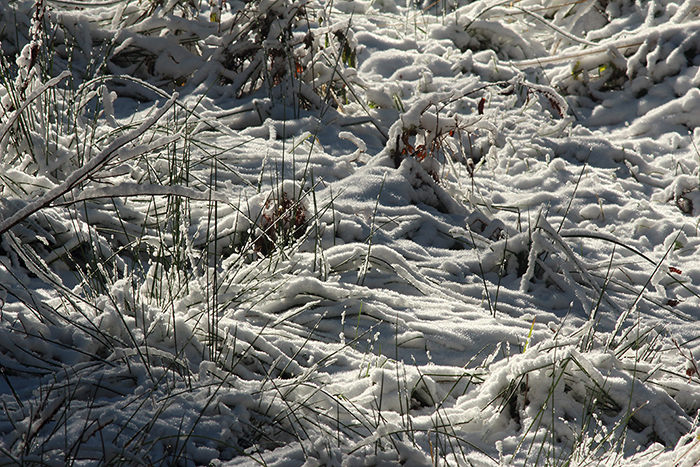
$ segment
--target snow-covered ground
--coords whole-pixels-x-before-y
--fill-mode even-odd
[[[204,2],[199,0],[1,1],[0,6],[0,234],[0,466],[11,465],[368,465],[693,465],[700,460],[700,377],[695,357],[700,351],[700,10],[697,0],[545,0],[406,3],[402,0]]]

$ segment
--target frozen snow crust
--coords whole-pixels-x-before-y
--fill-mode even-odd
[[[695,1],[548,0],[405,3],[401,0],[206,2],[202,1],[0,1],[0,400],[0,466],[64,465],[276,465],[695,465],[700,459],[700,382],[697,364],[700,330],[700,189],[700,9]]]

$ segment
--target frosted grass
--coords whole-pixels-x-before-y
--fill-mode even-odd
[[[398,1],[228,4],[121,2],[21,2],[0,5],[2,61],[0,193],[0,273],[1,465],[694,465],[700,457],[697,417],[700,398],[697,369],[698,245],[698,9],[692,2],[442,2],[419,6]]]

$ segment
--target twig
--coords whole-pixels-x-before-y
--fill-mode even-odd
[[[50,190],[38,199],[28,204],[9,218],[0,223],[0,235],[5,233],[20,222],[40,210],[48,206],[54,201],[77,186],[91,175],[98,171],[106,164],[120,154],[120,149],[143,134],[146,130],[155,124],[174,104],[179,94],[174,93],[168,102],[151,117],[146,120],[137,128],[131,132],[119,137],[114,141],[97,156],[86,164],[69,175],[63,183]],[[168,144],[179,138],[180,134],[160,139],[154,143],[140,148],[141,152]]]

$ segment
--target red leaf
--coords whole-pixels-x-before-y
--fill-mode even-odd
[[[484,111],[484,107],[486,102],[486,99],[482,97],[478,104],[478,113],[479,115],[483,115]]]

